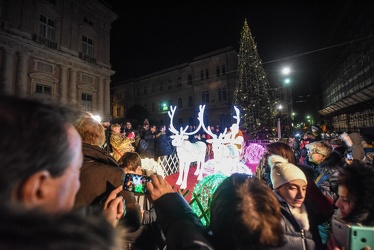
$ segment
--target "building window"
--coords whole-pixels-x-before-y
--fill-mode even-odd
[[[82,37],[82,52],[87,55],[92,56],[93,56],[94,53],[93,48],[93,39],[90,38],[84,35]]]
[[[181,77],[178,77],[177,87],[179,88],[182,87],[182,82]]]
[[[182,98],[178,98],[178,108],[182,108]]]
[[[207,91],[203,91],[202,94],[202,104],[210,103],[209,102],[209,92]]]
[[[222,65],[222,75],[225,75],[226,73],[226,69],[225,65]]]
[[[172,84],[170,79],[168,82],[168,90],[172,89]]]
[[[86,93],[82,93],[81,98],[81,103],[85,111],[91,112],[92,110],[92,99],[93,99],[91,94]]]
[[[147,93],[147,86],[144,86],[143,94],[146,95]]]
[[[220,89],[218,89],[218,101],[223,101],[221,100],[225,101],[227,97],[226,96],[226,89],[224,88]]]
[[[170,98],[168,107],[172,106],[172,100]]]
[[[121,107],[117,107],[117,115],[118,117],[121,116]]]
[[[216,75],[217,77],[220,76],[220,68],[218,65],[216,68]]]
[[[140,92],[139,88],[136,88],[136,96],[140,96]]]
[[[192,76],[190,73],[188,76],[188,85],[192,85]]]
[[[116,96],[117,100],[122,100],[122,93],[120,92],[119,93],[118,92]]]
[[[151,86],[151,93],[155,93],[155,85],[153,83]]]
[[[201,80],[205,79],[204,78],[204,72],[205,71],[201,70]]]
[[[207,68],[205,71],[205,78],[208,79],[209,79],[209,71]]]
[[[48,39],[54,41],[55,39],[55,21],[43,15],[40,15],[40,36]]]
[[[188,99],[188,106],[191,107],[193,106],[193,100],[192,96],[189,96]]]
[[[151,107],[152,112],[155,112],[155,103],[152,103],[152,109]]]
[[[50,96],[52,95],[52,87],[47,85],[36,84],[35,94],[36,93],[43,95]]]
[[[159,84],[159,90],[160,92],[164,90],[163,84],[161,81]]]

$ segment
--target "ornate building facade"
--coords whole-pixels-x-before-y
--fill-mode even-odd
[[[118,17],[105,2],[97,0],[1,0],[0,5],[0,93],[22,96],[50,97],[74,104],[80,104],[84,110],[106,117],[110,117],[110,78],[115,72],[111,70],[110,57],[110,37],[111,23]]]
[[[113,105],[113,118],[127,118],[127,113],[129,109],[135,105],[140,105],[148,111],[151,120],[157,123],[169,124],[169,118],[167,114],[169,110],[170,105],[177,106],[176,115],[174,122],[174,126],[196,125],[196,121],[199,105],[206,104],[205,115],[205,123],[214,126],[218,124],[221,128],[228,127],[232,124],[231,109],[237,67],[237,53],[232,47],[228,47],[193,58],[191,61],[141,77],[119,83],[112,87]]]

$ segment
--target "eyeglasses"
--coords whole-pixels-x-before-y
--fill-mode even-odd
[[[323,154],[318,152],[317,150],[313,150],[308,152],[310,152],[310,154],[318,154],[325,158],[327,156]]]

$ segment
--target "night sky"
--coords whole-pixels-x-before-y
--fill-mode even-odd
[[[143,75],[190,61],[193,57],[232,45],[239,52],[240,33],[246,18],[256,43],[259,54],[270,82],[273,86],[281,84],[282,77],[280,71],[283,66],[290,66],[292,70],[292,87],[295,94],[305,94],[311,89],[318,90],[318,78],[319,74],[318,65],[324,50],[313,52],[332,45],[325,42],[335,10],[339,7],[338,1],[269,1],[265,0],[251,1],[228,1],[221,3],[205,1],[130,1],[107,0],[113,7],[114,12],[120,17],[112,23],[111,40],[111,57],[112,67],[116,72],[112,79],[114,83]]]

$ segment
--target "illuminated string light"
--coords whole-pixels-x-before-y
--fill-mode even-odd
[[[213,194],[217,188],[227,176],[221,173],[215,173],[205,177],[197,183],[194,189],[193,193],[197,195],[198,199],[204,210],[207,217],[209,218],[209,210],[208,208]],[[205,226],[207,223],[202,212],[197,203],[198,202],[190,202],[192,209],[199,218],[201,217],[201,221]]]
[[[164,179],[166,175],[164,170],[161,165],[157,163],[154,159],[146,158],[142,159],[141,158],[142,165],[142,169],[144,169],[152,171],[157,174],[162,176]]]
[[[245,156],[246,162],[250,163],[251,164],[258,163],[264,153],[265,149],[264,147],[260,145],[255,143],[251,143],[245,150]]]

